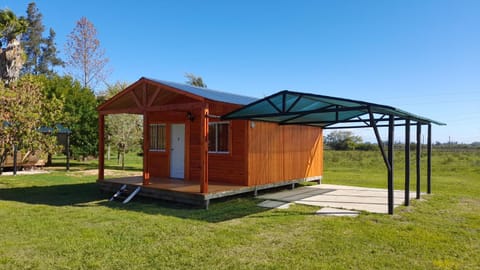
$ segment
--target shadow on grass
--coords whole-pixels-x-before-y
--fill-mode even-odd
[[[182,218],[215,223],[243,217],[269,210],[257,206],[258,201],[250,197],[251,195],[238,196],[212,201],[208,210],[198,207],[190,205],[139,197],[135,198],[129,204],[123,204],[120,202],[109,202],[108,199],[113,194],[100,192],[96,183],[81,183],[79,184],[40,186],[10,188],[0,188],[0,200],[21,202],[23,203],[56,206],[96,207],[101,206],[110,208],[114,210],[133,211],[151,215],[164,215]]]
[[[151,215],[162,215],[173,216],[178,218],[195,220],[213,223],[221,222],[244,217],[267,211],[268,209],[257,206],[257,200],[244,196],[238,196],[233,198],[224,198],[220,200],[213,200],[207,210],[198,206],[194,206],[187,204],[173,202],[140,197],[125,205],[120,202],[102,202],[99,204],[112,208],[140,212]]]
[[[14,201],[32,204],[41,204],[53,206],[74,206],[100,200],[105,199],[105,195],[102,195],[98,190],[96,183],[80,183],[78,184],[42,186],[19,187],[13,188],[4,188],[0,189],[0,200]]]

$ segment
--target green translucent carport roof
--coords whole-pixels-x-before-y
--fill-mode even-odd
[[[298,125],[309,125],[327,128],[331,126],[338,128],[339,124],[348,125],[345,127],[368,127],[370,119],[377,122],[384,121],[384,116],[389,115],[394,115],[396,120],[410,120],[425,124],[433,123],[439,125],[445,125],[444,123],[413,114],[390,106],[355,100],[305,93],[289,91],[285,90],[256,101],[223,116],[222,119],[227,120],[241,119],[274,122],[283,125],[295,124]],[[362,116],[368,116],[368,119],[362,118]],[[351,126],[355,123],[361,126]]]

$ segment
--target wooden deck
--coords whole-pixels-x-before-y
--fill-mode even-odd
[[[282,186],[293,185],[297,183],[308,181],[320,181],[320,178],[305,178],[282,182],[273,184],[257,186],[247,186],[233,185],[228,183],[212,182],[208,182],[208,193],[200,193],[200,181],[188,181],[166,178],[150,178],[151,185],[143,186],[141,176],[133,176],[131,177],[126,177],[107,179],[97,181],[101,190],[114,193],[124,184],[143,187],[138,195],[141,196],[153,198],[202,206],[208,208],[210,200],[244,193],[253,192],[255,193],[259,190]]]

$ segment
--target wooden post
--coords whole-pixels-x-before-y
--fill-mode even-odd
[[[431,123],[428,124],[427,151],[427,194],[431,194],[431,166],[432,146],[432,127]]]
[[[209,133],[208,135],[209,127],[209,122],[208,115],[209,113],[208,104],[205,104],[201,111],[200,120],[201,130],[200,147],[201,153],[200,160],[201,162],[200,167],[201,171],[200,180],[200,193],[208,193],[208,141]]]
[[[394,116],[390,114],[389,118],[388,141],[388,162],[390,166],[390,167],[388,171],[388,214],[392,215],[394,211],[394,192],[393,188],[394,184],[393,185],[394,179],[394,144]]]
[[[18,153],[16,144],[13,144],[13,174],[14,176],[17,175],[17,153]]]
[[[405,199],[404,205],[407,206],[409,205],[410,195],[410,121],[411,120],[407,119],[405,125],[405,196],[404,201]]]
[[[421,133],[421,123],[417,122],[416,132],[416,144],[417,142],[416,149],[416,199],[420,199],[421,195],[421,186],[420,188],[421,182]]]
[[[104,131],[105,125],[105,115],[104,115],[100,113],[99,116],[99,158],[98,162],[99,166],[98,171],[98,179],[99,181],[104,180],[104,137],[105,129]],[[69,153],[67,153],[68,157]]]
[[[69,130],[66,134],[66,165],[66,170],[69,171],[70,169],[70,132]]]
[[[149,131],[148,112],[144,110],[143,119],[143,185],[148,185],[150,184],[149,165]]]

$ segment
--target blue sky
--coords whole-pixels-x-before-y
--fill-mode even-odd
[[[122,81],[133,82],[143,76],[179,82],[185,82],[184,73],[190,72],[203,77],[209,88],[257,97],[262,97],[284,89],[357,99],[394,106],[427,117],[447,123],[445,127],[433,127],[433,141],[455,141],[469,143],[480,139],[480,1],[405,0],[391,1],[278,1],[141,1],[96,1],[38,0],[37,5],[44,17],[44,26],[53,28],[57,34],[57,45],[62,54],[66,38],[80,17],[84,16],[94,23],[102,46],[110,59],[111,75],[108,82]],[[19,15],[24,15],[29,1],[18,0],[1,1],[0,8],[9,8]],[[353,131],[368,141],[374,140],[373,132],[369,129]],[[403,129],[397,129],[395,139],[402,142]]]

